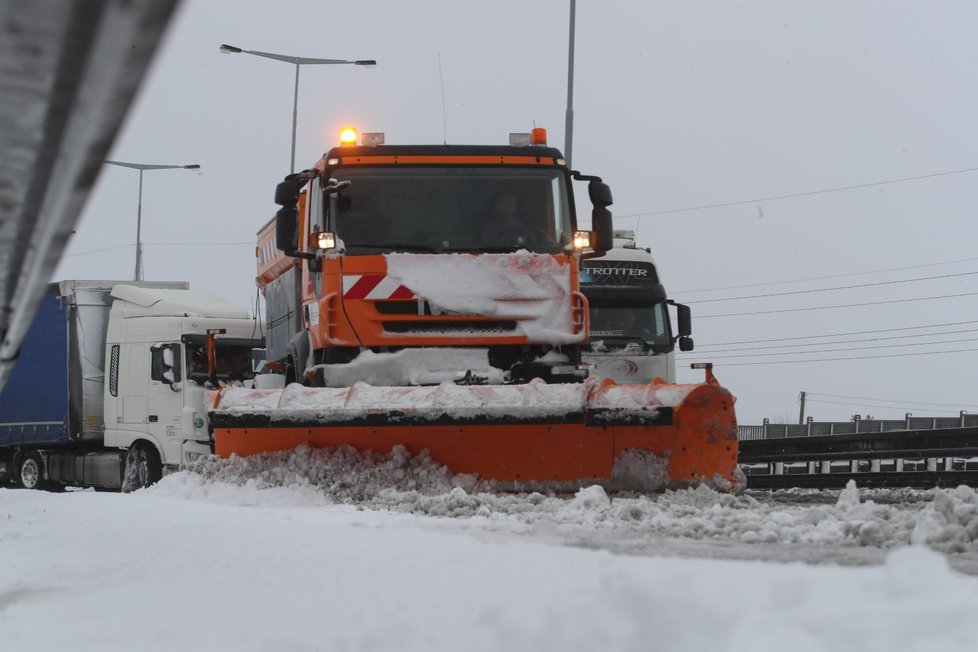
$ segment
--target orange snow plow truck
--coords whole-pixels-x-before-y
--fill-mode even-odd
[[[249,455],[306,445],[386,452],[400,445],[416,456],[427,449],[432,459],[458,474],[474,474],[498,488],[563,490],[597,483],[613,490],[653,491],[705,482],[725,491],[741,489],[733,396],[714,380],[709,367],[703,384],[620,385],[591,375],[580,354],[588,339],[588,305],[578,286],[580,261],[612,247],[611,190],[600,178],[569,170],[559,150],[547,146],[544,129],[511,135],[509,146],[385,145],[383,134],[364,134],[360,146],[351,131],[312,168],[286,177],[276,190],[277,215],[258,234],[258,281],[267,305],[267,365],[274,373],[259,375],[255,388],[226,387],[214,396],[209,415],[217,455]],[[592,210],[592,231],[577,230],[572,181],[587,181]]]

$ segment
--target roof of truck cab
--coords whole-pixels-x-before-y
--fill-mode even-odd
[[[112,291],[112,297],[131,304],[136,307],[123,307],[125,316],[167,316],[188,317],[239,318],[250,319],[248,312],[239,306],[231,303],[216,293],[208,290],[185,290],[138,287],[130,285],[117,285]]]
[[[324,155],[324,159],[340,159],[340,164],[491,164],[557,165],[558,158],[563,166],[563,155],[555,148],[543,146],[467,145],[381,145],[377,146],[357,146],[335,147],[331,149]],[[418,158],[431,159],[426,161]]]

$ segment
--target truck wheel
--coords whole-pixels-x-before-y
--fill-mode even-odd
[[[26,489],[40,489],[43,484],[43,465],[39,454],[31,452],[25,455],[20,463],[17,477],[22,487]]]
[[[162,467],[158,452],[153,445],[142,442],[135,442],[127,451],[125,462],[122,488],[122,492],[130,492],[147,487],[160,480],[162,476]]]

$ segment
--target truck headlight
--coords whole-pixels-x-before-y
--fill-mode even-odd
[[[591,248],[592,244],[592,231],[575,231],[574,234],[573,245],[576,250],[582,250]]]
[[[193,464],[199,460],[208,455],[201,452],[186,450],[188,451],[184,451],[184,464],[189,465]]]
[[[321,250],[329,250],[335,248],[336,244],[336,238],[333,232],[324,231],[322,232],[314,233],[312,241],[315,247]]]

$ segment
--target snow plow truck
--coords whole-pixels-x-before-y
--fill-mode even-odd
[[[560,151],[547,145],[543,128],[528,134],[511,134],[509,145],[386,145],[383,133],[364,134],[359,145],[354,130],[344,130],[340,145],[329,150],[312,168],[285,177],[274,192],[279,211],[257,234],[257,282],[265,298],[267,365],[275,373],[258,376],[256,388],[226,387],[212,397],[208,414],[218,456],[249,455],[300,447],[343,447],[385,453],[400,445],[416,456],[424,451],[455,474],[473,474],[497,488],[566,490],[597,483],[611,490],[655,491],[705,482],[726,491],[740,488],[733,398],[706,370],[707,382],[682,386],[662,381],[626,386],[594,375],[581,357],[588,340],[588,303],[579,286],[581,260],[612,248],[611,189],[599,178],[568,169]],[[586,181],[592,211],[590,231],[577,228],[572,182]]]

